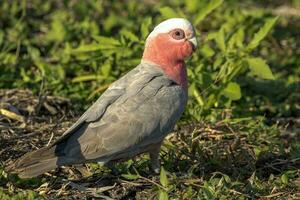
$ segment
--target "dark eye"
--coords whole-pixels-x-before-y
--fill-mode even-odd
[[[177,40],[179,40],[185,38],[185,34],[183,30],[181,29],[176,29],[172,31],[171,32],[172,39],[173,38]]]

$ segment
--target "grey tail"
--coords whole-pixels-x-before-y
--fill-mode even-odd
[[[30,152],[26,154],[20,158],[14,163],[6,168],[8,172],[17,173],[20,178],[29,178],[34,177],[40,175],[57,167],[58,167],[57,162],[57,157],[55,154],[55,146],[52,147],[44,147],[32,152]]]

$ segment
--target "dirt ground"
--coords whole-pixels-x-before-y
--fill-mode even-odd
[[[71,112],[72,108],[70,100],[61,97],[45,96],[39,96],[33,95],[31,91],[18,89],[8,90],[0,89],[0,107],[1,111],[0,120],[0,166],[5,167],[27,152],[34,150],[47,145],[54,141],[63,134],[66,129],[80,116],[80,113]],[[126,179],[110,170],[105,168],[98,170],[91,168],[91,165],[77,165],[79,166],[63,167],[45,174],[41,178],[28,182],[8,181],[4,187],[4,190],[17,191],[34,188],[34,190],[48,199],[92,199],[96,198],[105,199],[155,199],[157,194],[157,189],[155,192],[152,186],[159,182],[159,176],[149,173],[142,177],[133,181]],[[289,160],[285,155],[268,155],[258,160],[254,159],[253,151],[249,146],[243,137],[237,139],[237,137],[227,136],[225,140],[219,140],[225,137],[220,134],[224,128],[222,124],[216,124],[219,130],[212,129],[211,127],[204,127],[197,125],[184,126],[176,131],[182,134],[189,134],[196,131],[195,127],[199,126],[198,134],[201,135],[202,140],[209,139],[214,139],[216,147],[213,147],[207,151],[213,153],[214,148],[218,150],[218,154],[225,155],[219,159],[225,161],[223,165],[216,169],[212,169],[203,163],[195,164],[203,166],[200,171],[205,174],[208,169],[213,171],[216,170],[231,174],[234,170],[237,173],[243,173],[250,177],[254,170],[260,168],[266,171],[266,178],[272,171],[272,164],[284,159]],[[186,155],[192,155],[187,159],[188,165],[194,165],[192,151],[191,153],[187,144],[177,136],[179,134],[173,134],[167,139],[176,145],[175,149],[181,146],[185,152],[175,156],[179,159],[185,159]],[[296,168],[300,169],[300,163],[285,162],[280,165],[276,165],[276,169]],[[178,173],[179,182],[185,180],[185,175]],[[294,138],[282,138],[287,141]],[[175,164],[179,160],[171,160]],[[226,153],[228,148],[231,153]],[[290,122],[297,124],[299,122]],[[299,128],[297,125],[293,127]],[[194,158],[196,160],[200,158]]]

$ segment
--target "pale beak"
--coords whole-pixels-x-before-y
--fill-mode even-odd
[[[197,46],[197,41],[196,37],[193,37],[188,40],[193,44],[195,50]]]

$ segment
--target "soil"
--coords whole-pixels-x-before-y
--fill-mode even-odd
[[[299,169],[300,163],[294,161],[286,154],[281,155],[277,153],[262,154],[261,158],[255,158],[253,150],[242,130],[237,127],[230,127],[225,123],[216,123],[212,126],[208,124],[201,124],[197,123],[178,127],[175,134],[169,135],[165,145],[168,146],[169,155],[177,155],[171,158],[174,171],[178,180],[186,180],[185,176],[179,168],[181,161],[186,162],[187,168],[191,166],[201,166],[195,172],[199,178],[217,171],[235,176],[243,175],[246,181],[256,171],[263,171],[262,176],[267,178],[271,173],[280,174],[283,170],[292,169]],[[58,138],[77,120],[81,113],[75,112],[69,99],[47,95],[34,95],[30,90],[12,89],[0,89],[0,169],[11,164],[18,158],[27,152],[32,151],[50,144]],[[150,199],[156,199],[159,176],[152,173],[147,169],[147,159],[138,158],[133,161],[141,163],[132,166],[138,166],[138,170],[134,169],[129,171],[141,172],[142,176],[137,179],[131,180],[105,167],[96,168],[89,164],[62,167],[47,173],[36,179],[21,182],[18,178],[8,175],[9,181],[2,183],[0,178],[0,185],[6,191],[18,192],[27,189],[36,191],[47,199]],[[281,140],[288,146],[293,140],[300,138],[298,131],[300,127],[299,119],[282,119],[278,123],[293,125],[290,130],[285,129],[286,134],[282,134]],[[219,155],[218,159],[222,165],[213,167],[207,165],[206,159],[214,155],[214,151]],[[199,159],[195,155],[201,141],[211,141],[213,145],[208,148],[200,149],[203,154]],[[275,164],[277,171],[273,171]],[[161,153],[164,154],[164,148]]]

